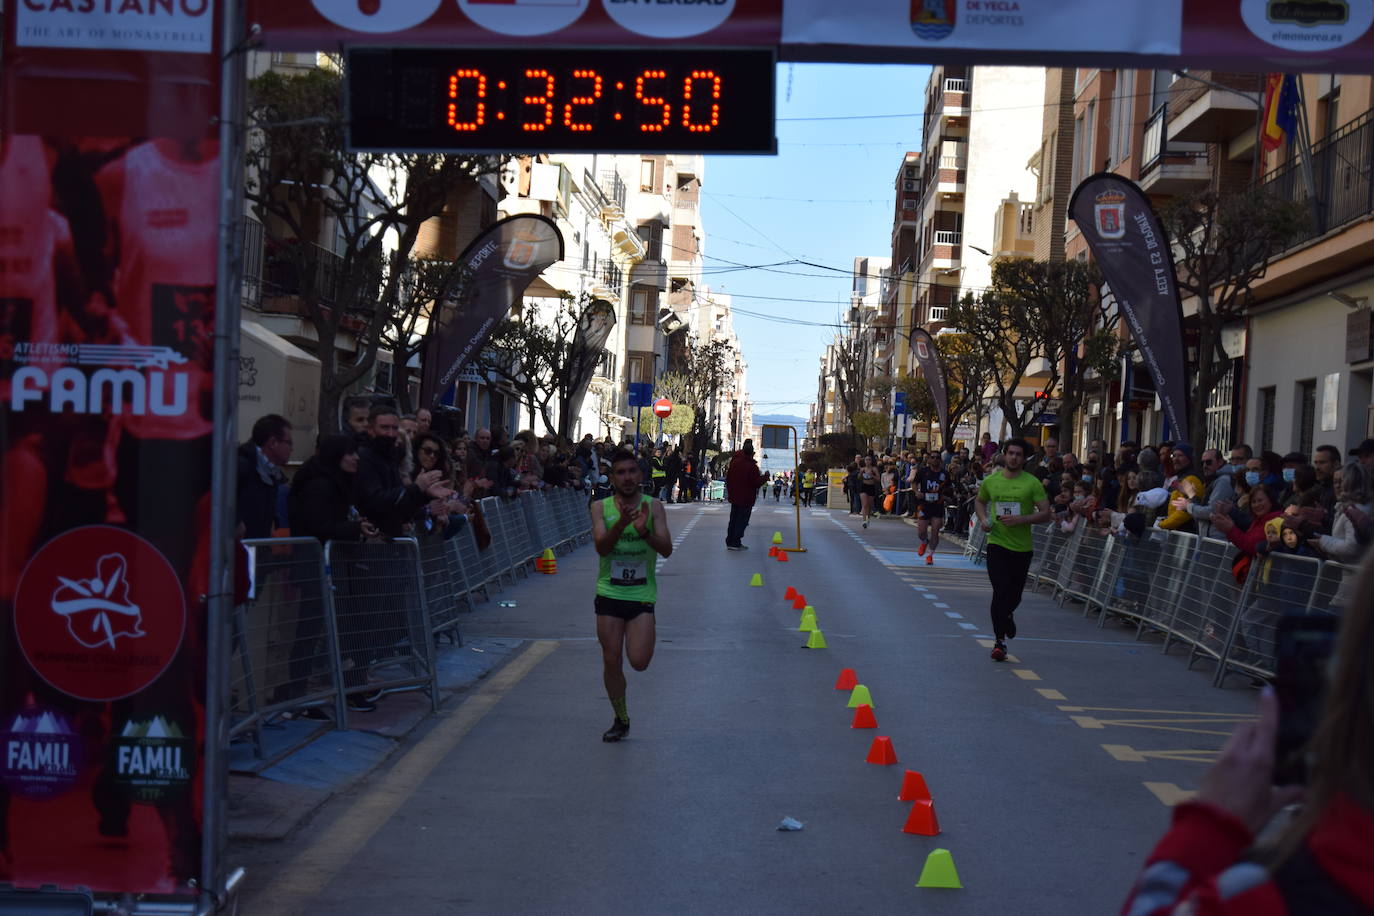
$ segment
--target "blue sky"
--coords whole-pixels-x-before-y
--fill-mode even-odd
[[[929,67],[819,64],[779,64],[777,95],[778,156],[711,156],[706,160],[701,209],[706,238],[705,283],[734,296],[735,325],[749,368],[749,390],[757,413],[804,415],[815,395],[818,360],[834,330],[751,316],[756,313],[782,319],[835,323],[848,300],[849,270],[855,255],[889,255],[895,176],[905,151],[920,149],[920,116]],[[763,269],[734,269],[733,264],[766,265],[797,259],[840,269],[833,271],[794,265]],[[858,118],[853,116],[898,114],[904,117]]]

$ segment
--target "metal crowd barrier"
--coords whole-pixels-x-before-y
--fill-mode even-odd
[[[360,542],[329,541],[325,546],[326,567],[333,590],[345,694],[365,694],[400,688],[427,688],[433,708],[438,709],[438,693],[434,643],[418,542],[412,538],[400,538],[388,541]]]
[[[265,755],[262,731],[265,724],[285,711],[306,707],[332,706],[337,722],[343,719],[343,682],[337,665],[338,645],[331,589],[325,587],[325,560],[320,542],[314,538],[250,539],[242,543],[249,553],[253,590],[250,601],[236,609],[232,625],[230,680],[230,739],[248,734],[259,759]]]
[[[964,556],[970,559],[976,564],[981,564],[986,559],[987,533],[976,516],[970,518],[968,532],[964,549]]]
[[[437,708],[436,638],[446,635],[461,646],[460,619],[478,598],[489,599],[490,586],[528,574],[527,565],[547,548],[571,549],[590,538],[591,526],[585,493],[561,489],[523,493],[516,500],[485,499],[480,502],[491,534],[490,546],[480,550],[473,525],[466,519],[454,520],[452,530],[383,542],[320,542],[311,538],[247,540],[254,588],[250,601],[235,610],[231,647],[231,739],[250,740],[257,758],[267,756],[263,728],[286,713],[308,708],[327,708],[337,728],[346,726],[347,696],[399,689],[425,689]],[[300,744],[312,739],[314,732],[303,734]],[[274,747],[275,754],[292,748]]]
[[[1349,603],[1357,570],[1354,566],[1280,552],[1255,557],[1240,582],[1232,568],[1239,551],[1228,541],[1154,528],[1141,535],[1104,534],[1083,525],[1066,534],[1057,523],[1033,528],[1035,557],[1028,577],[1034,586],[1049,584],[1062,605],[1070,599],[1082,602],[1085,615],[1097,609],[1100,627],[1112,615],[1136,623],[1138,639],[1146,632],[1161,633],[1165,653],[1177,641],[1189,647],[1188,666],[1200,658],[1216,662],[1214,684],[1220,686],[1228,674],[1237,673],[1263,679],[1273,678],[1276,662],[1275,635],[1280,618],[1290,615],[1340,614]]]

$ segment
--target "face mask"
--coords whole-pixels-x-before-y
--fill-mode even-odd
[[[1261,474],[1257,471],[1247,471],[1245,475],[1246,480],[1249,485],[1254,486],[1260,484]]]
[[[1295,477],[1295,469],[1291,468],[1285,468],[1282,472],[1283,481],[1291,483]]]

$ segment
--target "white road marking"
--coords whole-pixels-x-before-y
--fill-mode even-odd
[[[950,611],[946,611],[946,616],[952,619],[962,619],[963,615],[957,612]],[[942,606],[937,604],[936,606]]]
[[[948,604],[939,602],[935,602],[933,606],[939,608],[948,608],[949,606]]]
[[[958,625],[962,628],[969,630],[974,630],[978,629],[978,625],[967,622],[960,622]]]

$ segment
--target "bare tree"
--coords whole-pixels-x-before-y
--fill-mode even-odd
[[[1270,261],[1291,244],[1310,223],[1310,211],[1305,205],[1279,199],[1259,188],[1240,192],[1223,194],[1212,190],[1177,199],[1161,213],[1161,220],[1174,248],[1177,281],[1181,292],[1194,298],[1198,309],[1193,319],[1198,331],[1195,392],[1210,392],[1215,387],[1228,358],[1221,341],[1224,324],[1242,318],[1251,304],[1253,287],[1265,274]],[[1189,422],[1195,436],[1205,430],[1206,397],[1192,397]]]
[[[426,343],[421,323],[431,321],[442,301],[458,296],[465,272],[455,261],[437,259],[412,259],[401,265],[402,275],[394,286],[397,300],[387,311],[388,320],[381,330],[381,346],[391,353],[395,374],[395,393],[402,413],[413,411],[409,391],[409,363],[423,353]]]
[[[1041,384],[1045,392],[1058,392],[1060,416],[1071,416],[1083,400],[1088,370],[1109,371],[1116,361],[1116,314],[1101,298],[1096,266],[1079,261],[1048,262],[1015,260],[995,263],[991,288],[979,298],[969,297],[950,308],[949,319],[987,361],[988,375],[996,400],[1015,436],[1024,435],[1049,408],[1045,399],[1026,400],[1016,392],[1036,361],[1044,360],[1047,377]]]
[[[317,415],[321,432],[339,429],[338,403],[372,370],[384,333],[401,303],[404,279],[423,222],[441,213],[454,185],[500,166],[497,157],[469,155],[352,153],[346,151],[341,68],[337,65],[292,76],[270,71],[250,81],[248,105],[250,134],[246,199],[264,229],[266,250],[264,296],[290,300],[316,333],[315,355],[320,363],[320,391]],[[342,360],[335,342],[343,335],[357,341],[353,357]]]

